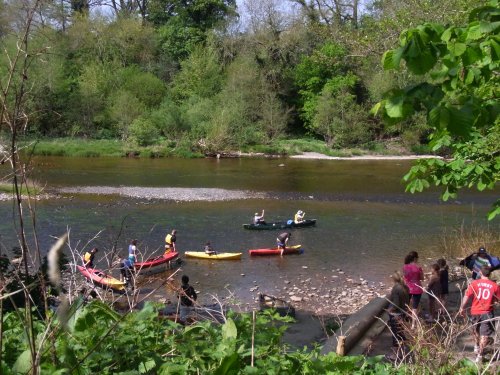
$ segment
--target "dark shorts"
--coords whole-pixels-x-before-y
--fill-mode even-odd
[[[416,309],[417,309],[420,303],[420,302],[422,295],[423,294],[410,294],[410,302],[411,308]]]
[[[492,312],[487,314],[475,315],[471,315],[470,320],[473,325],[474,330],[481,336],[485,337],[489,337],[493,336],[495,330],[494,327],[494,315]]]

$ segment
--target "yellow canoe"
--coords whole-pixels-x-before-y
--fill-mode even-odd
[[[185,254],[188,257],[203,259],[218,260],[232,260],[241,259],[242,253],[219,253],[212,255],[207,254],[204,252],[186,251]]]

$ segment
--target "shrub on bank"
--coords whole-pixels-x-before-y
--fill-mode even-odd
[[[98,139],[65,138],[34,140],[24,140],[23,146],[30,145],[27,149],[35,155],[52,156],[99,157],[114,157],[127,156],[156,158],[173,156],[185,158],[203,157],[204,149],[195,144],[196,142],[186,137],[176,141],[160,138],[156,128],[151,127],[146,132],[144,127],[139,127],[137,132],[131,131],[128,143],[120,140]],[[309,138],[302,139],[282,139],[266,145],[260,144],[243,147],[240,151],[254,153],[262,153],[272,155],[292,155],[304,152],[315,152],[330,156],[348,157],[358,155],[378,154],[397,155],[402,154],[401,149],[396,149],[382,142],[369,142],[363,148],[343,149],[333,149],[328,147],[320,140]],[[236,150],[217,150],[211,153],[224,152],[230,153]],[[426,148],[422,148],[414,151],[424,152]]]
[[[207,320],[188,327],[184,327],[172,321],[159,317],[160,304],[147,303],[142,310],[120,315],[103,302],[94,301],[86,305],[79,298],[66,312],[64,324],[55,316],[47,322],[38,320],[34,322],[34,333],[42,337],[43,332],[48,329],[51,339],[38,341],[41,356],[40,367],[45,372],[89,374],[94,373],[109,374],[120,373],[137,374],[144,373],[167,374],[325,374],[404,374],[409,370],[413,373],[420,373],[416,364],[410,369],[404,366],[394,367],[380,357],[348,356],[341,357],[333,353],[321,355],[318,348],[311,350],[292,350],[280,342],[282,335],[287,328],[285,323],[291,318],[282,318],[270,311],[260,312],[255,315],[229,313],[225,318],[225,324],[217,324]],[[28,373],[31,368],[27,343],[21,339],[25,327],[19,311],[4,314],[2,330],[4,355],[1,360],[1,369],[4,374]],[[453,373],[472,374],[473,364],[465,360],[453,367]],[[451,368],[443,367],[444,373]]]

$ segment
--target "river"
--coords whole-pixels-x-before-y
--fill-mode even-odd
[[[89,245],[108,250],[117,237],[121,256],[125,256],[129,239],[138,238],[140,251],[145,255],[158,254],[162,251],[165,234],[174,228],[178,230],[177,246],[180,251],[200,250],[208,239],[219,252],[244,252],[242,261],[218,262],[186,259],[182,267],[182,273],[188,274],[205,296],[230,290],[244,300],[255,294],[249,290],[258,285],[261,291],[276,293],[283,282],[305,277],[321,279],[340,269],[348,275],[375,283],[387,281],[387,277],[393,270],[400,269],[404,255],[411,250],[419,251],[422,260],[428,262],[444,255],[451,256],[442,244],[446,235],[462,227],[487,228],[498,231],[498,224],[488,224],[485,217],[490,205],[497,197],[496,192],[464,192],[456,202],[440,203],[436,190],[415,195],[405,193],[401,178],[411,165],[412,161],[351,161],[276,159],[146,159],[37,157],[35,161],[35,179],[49,191],[57,193],[57,198],[38,201],[36,205],[38,232],[43,251],[47,251],[54,239],[69,227],[72,246],[78,251]],[[303,244],[305,253],[297,256],[249,258],[247,249],[275,246],[276,231],[244,231],[242,224],[250,222],[254,212],[266,210],[266,221],[290,219],[299,208],[306,212],[306,218],[317,218],[317,227],[292,230],[291,244]],[[16,245],[12,224],[12,202],[0,202],[0,228],[2,253]],[[105,264],[101,258],[97,263],[104,268]],[[94,194],[107,191],[113,194]],[[135,191],[141,198],[134,198]]]

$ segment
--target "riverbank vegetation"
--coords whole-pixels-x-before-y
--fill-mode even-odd
[[[369,148],[351,148],[333,149],[327,146],[323,141],[309,137],[308,138],[284,139],[268,145],[255,145],[243,147],[237,152],[223,152],[203,153],[187,149],[176,148],[174,144],[161,144],[145,146],[134,145],[124,140],[63,138],[41,139],[35,141],[25,141],[21,143],[28,145],[27,149],[31,155],[85,157],[149,157],[153,158],[174,156],[187,157],[196,157],[215,156],[219,153],[229,156],[246,155],[292,155],[304,152],[315,152],[330,156],[344,157],[366,155],[376,153],[380,155],[405,155],[405,150],[398,145],[390,142],[384,143],[375,143]]]
[[[361,11],[358,0],[350,3],[290,0],[285,10],[278,1],[247,1],[247,24],[237,25],[237,9],[233,0],[112,2],[112,13],[103,6],[91,8],[88,1],[56,2],[0,1],[0,38],[5,52],[0,59],[0,115],[2,133],[8,133],[9,141],[0,145],[1,161],[9,164],[15,201],[12,218],[19,243],[18,266],[12,267],[7,257],[0,257],[0,323],[0,372],[7,374],[127,373],[131,374],[238,373],[427,373],[419,362],[406,371],[405,365],[397,368],[377,358],[319,355],[317,351],[289,350],[279,342],[285,326],[275,324],[277,318],[268,314],[227,316],[223,324],[202,323],[186,328],[158,317],[158,306],[147,304],[140,310],[120,314],[104,303],[77,300],[70,304],[59,275],[61,249],[69,242],[67,234],[60,238],[44,263],[37,236],[36,211],[30,198],[23,200],[23,186],[28,186],[29,165],[19,151],[19,138],[66,137],[107,140],[110,149],[117,138],[141,147],[163,145],[189,154],[238,150],[244,147],[273,147],[287,137],[308,135],[322,140],[327,148],[364,147],[373,142],[397,137],[407,147],[420,146],[434,126],[450,124],[444,110],[431,128],[418,111],[407,116],[407,99],[382,98],[381,92],[404,85],[422,83],[432,64],[424,64],[421,70],[386,74],[378,64],[383,50],[394,47],[400,30],[422,21],[465,23],[468,10],[483,1],[375,1]],[[404,121],[404,125],[388,125],[368,115],[368,109],[381,99],[387,100],[386,113]],[[477,374],[477,367],[468,360],[437,364],[438,373]],[[399,56],[410,62],[429,39],[425,31]],[[498,23],[473,25],[468,34],[473,40],[498,29]],[[492,72],[498,59],[498,41],[494,37],[488,48],[493,58],[488,67]],[[451,189],[462,186],[467,168],[449,166],[460,175]],[[453,56],[462,56],[468,47],[456,42],[450,46]],[[455,140],[454,133],[438,139],[441,152]],[[476,71],[462,77],[455,68],[453,74],[466,82],[475,81]],[[53,313],[51,294],[60,294],[58,311]],[[416,175],[414,191],[425,187],[424,178]],[[452,172],[447,171],[440,183],[448,186]],[[476,169],[472,177],[491,173],[496,180],[494,172]],[[429,348],[423,348],[424,359],[433,361]],[[482,139],[476,132],[475,142],[463,144],[475,146]],[[383,61],[399,61],[395,53]],[[497,17],[497,1],[490,11]],[[458,83],[449,82],[452,94]]]
[[[180,1],[155,0],[146,2],[122,2],[107,6],[105,2],[46,2],[35,17],[30,39],[34,54],[27,77],[29,84],[29,98],[25,102],[30,123],[25,135],[28,139],[73,138],[100,141],[104,143],[81,142],[79,147],[68,146],[68,141],[40,142],[37,147],[40,154],[95,156],[134,153],[146,156],[189,156],[237,151],[289,152],[282,144],[282,140],[309,137],[322,143],[321,151],[327,153],[343,149],[363,150],[367,152],[394,152],[385,145],[397,142],[399,152],[428,153],[427,139],[430,129],[423,114],[418,112],[406,119],[404,125],[387,124],[369,113],[370,108],[381,99],[383,92],[405,85],[419,83],[422,79],[412,71],[385,73],[380,62],[384,50],[395,47],[401,30],[424,21],[465,23],[469,9],[483,1],[372,1],[361,7],[358,1],[343,3],[335,1],[243,1],[237,8],[235,0],[212,0],[186,4]],[[15,31],[25,15],[25,7],[30,3],[5,1],[1,5],[2,26],[1,39],[8,51],[15,48]],[[3,54],[0,73],[3,77],[9,65]],[[303,151],[302,143],[296,142],[293,150]],[[114,140],[124,142],[122,147],[115,145]]]

